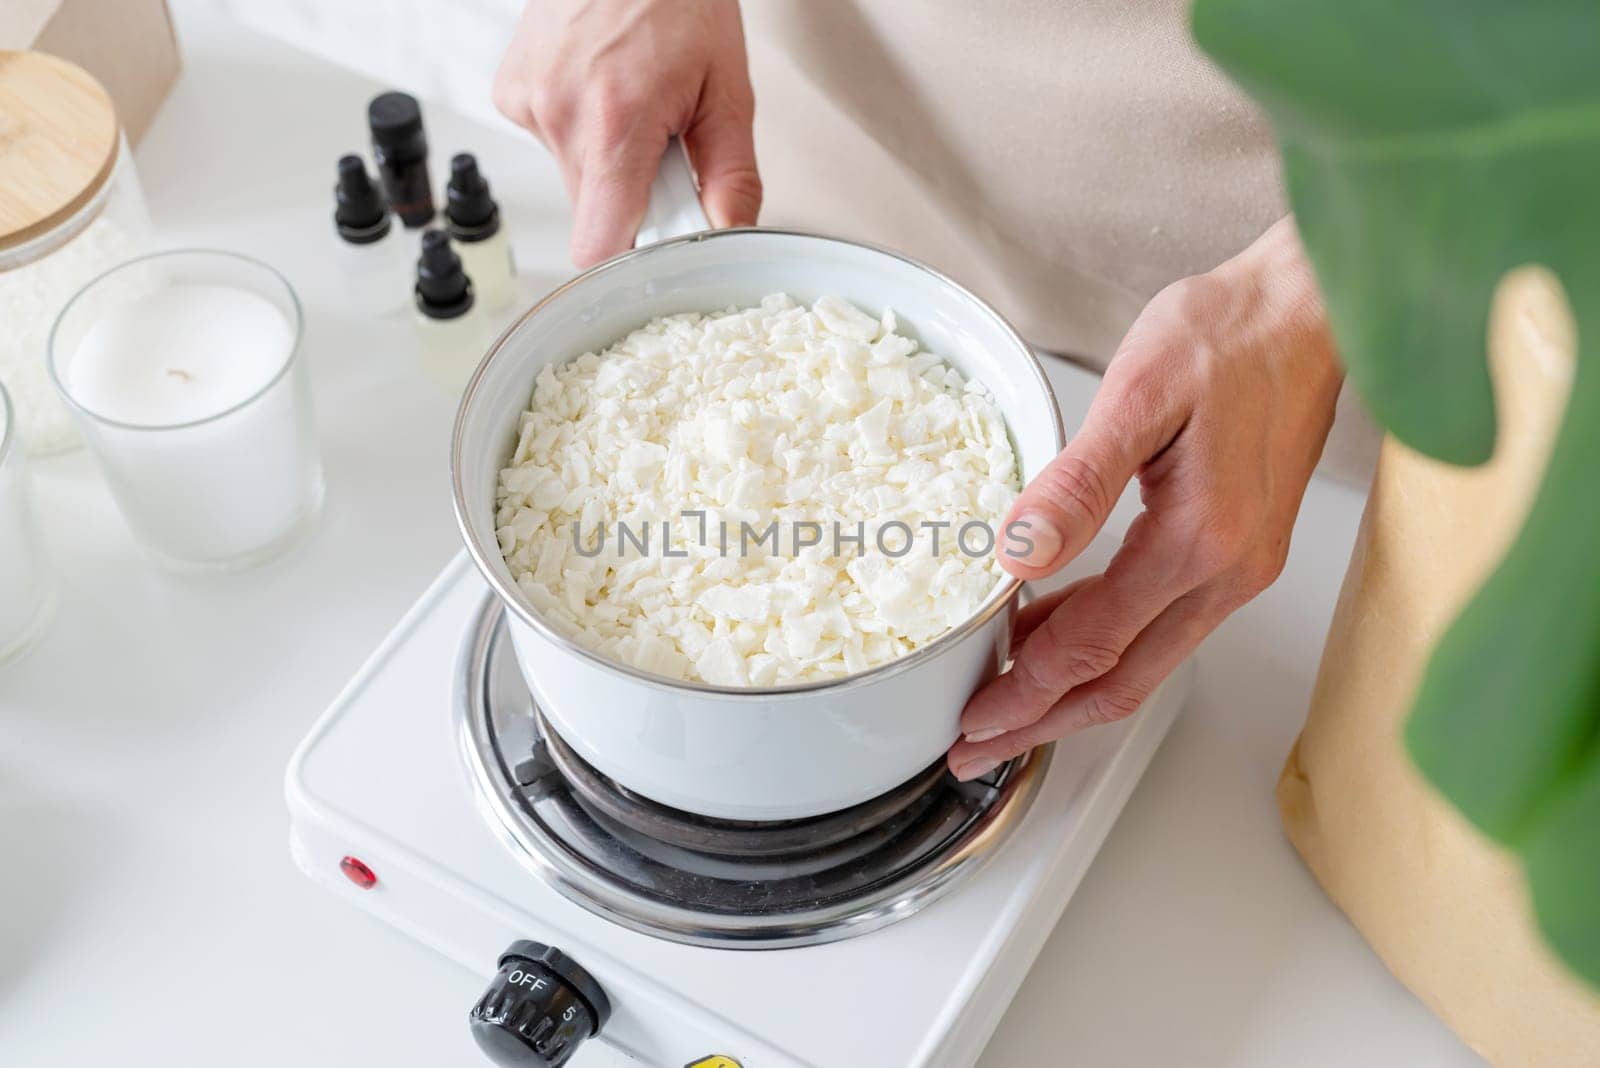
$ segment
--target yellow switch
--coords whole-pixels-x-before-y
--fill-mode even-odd
[[[739,1061],[725,1055],[713,1054],[698,1059],[685,1066],[685,1068],[743,1068]]]

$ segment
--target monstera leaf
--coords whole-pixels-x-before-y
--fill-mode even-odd
[[[1580,352],[1568,408],[1538,494],[1513,548],[1438,644],[1408,722],[1405,740],[1418,767],[1476,827],[1522,854],[1541,927],[1557,952],[1590,982],[1600,987],[1600,3],[1590,0],[1196,0],[1192,24],[1199,43],[1267,109],[1280,141],[1290,198],[1351,378],[1375,417],[1398,438],[1423,453],[1457,464],[1479,464],[1494,448],[1495,416],[1486,360],[1486,330],[1492,290],[1508,269],[1540,263],[1562,278],[1578,327]]]

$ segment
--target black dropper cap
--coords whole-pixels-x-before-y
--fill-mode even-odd
[[[415,97],[399,91],[387,91],[370,100],[368,111],[369,126],[375,149],[383,158],[403,161],[425,158],[427,151],[420,106]]]
[[[447,185],[446,220],[451,237],[469,242],[483,240],[495,234],[499,228],[498,206],[492,197],[488,181],[481,175],[474,155],[460,152],[451,158],[451,176]]]
[[[374,243],[388,234],[391,224],[385,201],[369,175],[361,158],[353,153],[340,158],[338,165],[338,182],[335,188],[336,206],[334,217],[337,231],[344,240],[353,244]]]
[[[473,305],[474,296],[470,280],[464,271],[459,256],[451,249],[448,235],[441,230],[431,229],[422,234],[422,252],[418,261],[415,297],[417,307],[422,314],[434,319],[452,319],[465,314]]]

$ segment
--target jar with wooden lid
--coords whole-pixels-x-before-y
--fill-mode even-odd
[[[73,63],[41,52],[0,51],[0,380],[11,395],[15,434],[35,457],[73,447],[79,440],[72,420],[49,384],[47,365],[48,337],[57,315],[70,298],[93,277],[147,250],[151,227],[132,158],[109,94],[93,76]]]

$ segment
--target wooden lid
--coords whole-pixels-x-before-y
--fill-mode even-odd
[[[0,252],[46,234],[69,219],[101,190],[114,168],[118,150],[118,123],[110,96],[94,77],[73,63],[42,52],[0,51]]]

